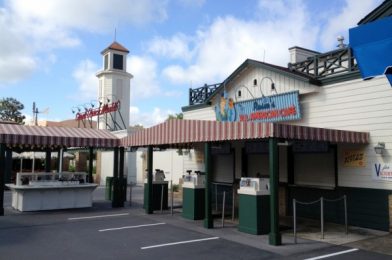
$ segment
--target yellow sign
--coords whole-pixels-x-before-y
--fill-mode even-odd
[[[352,150],[348,151],[344,151],[344,157],[343,166],[346,167],[365,167],[366,165],[366,158],[365,151],[361,150]]]

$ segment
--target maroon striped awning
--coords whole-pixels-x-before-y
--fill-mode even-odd
[[[152,127],[138,131],[126,137],[122,138],[121,145],[131,147],[154,145],[165,145],[217,141],[255,139],[260,139],[272,137],[298,140],[327,141],[337,143],[360,143],[364,144],[369,142],[369,133],[365,132],[360,132],[300,126],[271,123],[239,122],[223,122],[199,120],[183,120],[173,119]]]
[[[105,130],[101,130],[85,128],[50,127],[31,126],[12,124],[0,124],[0,143],[11,145],[47,146],[85,147],[97,147],[106,148],[119,146],[121,140],[111,133]]]

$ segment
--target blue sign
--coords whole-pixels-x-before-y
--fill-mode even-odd
[[[260,98],[256,99],[234,103],[235,118],[236,119],[232,121],[243,121],[266,122],[276,122],[283,121],[296,120],[301,119],[301,116],[299,102],[299,91],[293,91],[280,94],[269,96],[264,96]]]

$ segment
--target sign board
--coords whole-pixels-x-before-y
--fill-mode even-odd
[[[280,94],[268,96],[264,96],[260,98],[238,102],[234,102],[233,98],[227,98],[227,94],[224,92],[215,108],[215,112],[217,121],[242,121],[265,122],[275,122],[292,120],[296,120],[301,118],[299,102],[299,91],[293,91]]]
[[[361,150],[351,150],[347,151],[344,151],[343,154],[343,166],[346,167],[365,167],[366,165],[366,156],[365,151]]]
[[[374,167],[373,179],[377,180],[381,180],[392,181],[392,167],[390,164],[376,163],[375,162]]]
[[[87,108],[85,112],[80,112],[76,114],[76,120],[83,120],[104,114],[113,112],[117,111],[120,107],[120,101],[119,101],[108,104],[104,104],[104,105],[97,108],[92,108],[88,109]]]

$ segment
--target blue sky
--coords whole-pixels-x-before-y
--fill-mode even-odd
[[[328,51],[336,48],[336,36],[343,35],[348,40],[348,29],[355,26],[358,21],[380,4],[383,0],[243,0],[109,0],[2,0],[0,6],[0,97],[14,97],[25,105],[24,113],[28,119],[32,117],[32,105],[34,100],[41,111],[48,108],[48,113],[39,115],[39,119],[59,121],[74,118],[70,108],[97,100],[98,81],[94,74],[102,68],[102,58],[100,52],[113,42],[115,27],[117,32],[116,40],[131,51],[128,57],[128,71],[135,76],[131,81],[131,91],[130,124],[154,125],[166,119],[168,114],[181,113],[181,107],[187,105],[189,88],[221,82],[247,58],[255,59],[279,65],[286,66],[289,60],[288,47],[298,46],[319,51]]]

